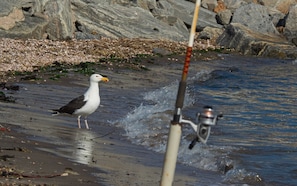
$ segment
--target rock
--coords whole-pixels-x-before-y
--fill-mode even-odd
[[[283,13],[283,14],[287,14],[291,6],[297,3],[297,1],[295,0],[261,0],[263,1],[265,6],[274,8]]]
[[[189,28],[192,23],[193,18],[193,14],[194,10],[195,7],[193,3],[182,0],[177,0],[175,1],[174,2],[175,6],[175,10],[173,14],[176,18],[177,17],[183,21],[188,27]],[[222,26],[218,24],[217,24],[215,16],[217,15],[215,13],[204,8],[200,8],[199,13],[197,25],[197,30],[200,31],[204,28],[208,26],[216,28],[222,28]]]
[[[291,6],[296,5],[297,3],[297,1],[295,0],[279,0],[276,5],[275,8],[281,12],[285,14],[287,14],[289,11]]]
[[[280,20],[285,18],[286,14],[284,14],[277,10],[278,9],[268,7],[267,12],[268,10],[268,15],[269,15],[273,24],[273,26],[274,24],[276,28],[278,24],[278,23]]]
[[[44,14],[48,19],[47,25],[44,28],[47,35],[48,39],[54,40],[67,39],[73,38],[74,28],[73,23],[74,21],[72,17],[72,12],[70,4],[70,0],[62,0],[64,1],[58,0],[50,0],[52,1],[47,1],[44,6]]]
[[[262,0],[262,2],[263,2],[265,6],[271,7],[275,7],[276,3],[280,0]]]
[[[216,18],[218,24],[225,25],[229,24],[231,22],[232,14],[231,10],[227,9],[222,11],[221,11],[217,13]]]
[[[1,1],[0,4],[1,9],[0,7],[2,13],[0,18],[2,18],[9,15],[11,11],[15,9],[22,10],[24,17],[24,19],[19,20],[21,21],[16,22],[15,26],[14,26],[7,30],[3,29],[0,28],[0,37],[13,38],[37,38],[39,39],[43,37],[46,24],[47,24],[45,17],[40,17],[35,11],[39,6],[39,1],[34,1],[26,0],[22,1],[18,0],[12,0],[10,1]]]
[[[101,37],[118,38],[122,37],[131,38],[141,37],[158,39],[159,38],[164,38],[177,41],[186,40],[189,34],[188,30],[182,21],[174,16],[162,15],[153,15],[151,12],[134,5],[132,6],[124,7],[118,4],[109,5],[110,3],[102,1],[99,6],[90,3],[86,4],[81,1],[77,0],[72,4],[72,8],[76,21],[76,32],[80,32],[84,33],[84,36],[91,35],[95,37]],[[155,13],[159,12],[156,8]],[[160,5],[164,6],[164,2]]]
[[[270,34],[270,33],[274,34],[278,34],[278,32],[274,26],[269,15],[266,7],[258,4],[251,3],[240,7],[235,11],[233,16],[232,23],[240,23],[245,26],[254,31],[266,34],[266,33]]]
[[[41,39],[62,40],[74,38],[81,39],[97,39],[102,37],[119,38],[124,37],[129,38],[142,37],[160,39],[158,38],[180,41],[188,40],[189,32],[189,28],[192,22],[194,8],[193,3],[183,0],[172,1],[166,0],[139,0],[135,1],[125,0],[62,0],[12,0],[10,1],[1,1],[0,4],[0,20],[9,18],[9,21],[1,21],[0,26],[0,37],[19,38],[30,38]],[[202,30],[205,26],[222,27],[216,21],[214,13],[205,9],[201,9],[199,15],[198,30]]]
[[[198,38],[208,40],[206,39],[213,40],[211,39],[216,39],[223,33],[223,29],[220,28],[206,27],[202,30],[204,31],[199,32],[199,34]]]
[[[0,82],[0,89],[5,90],[11,90],[18,91],[20,89],[19,85],[7,85],[6,82]]]
[[[202,0],[201,5],[202,7],[210,11],[213,11],[217,5],[218,5],[217,0]]]
[[[223,1],[224,0],[218,0],[217,2],[218,4],[214,9],[213,11],[216,13],[226,10],[226,7]]]
[[[218,38],[217,43],[222,46],[229,48],[233,48],[238,51],[246,55],[252,55],[268,57],[279,58],[283,59],[288,58],[293,58],[293,59],[297,58],[297,48],[290,43],[285,39],[281,37],[274,34],[265,34],[253,31],[239,23],[232,23],[227,27],[222,35]]]
[[[243,0],[224,0],[224,3],[227,9],[231,11],[233,13],[234,13],[236,9],[247,4],[249,4]]]
[[[291,7],[288,15],[286,21],[284,31],[284,35],[288,40],[292,42],[292,40],[297,38],[297,20],[296,22],[297,18],[297,4]]]
[[[15,98],[14,98],[11,96],[6,96],[4,92],[0,91],[0,102],[9,102],[14,103],[15,102]]]
[[[0,17],[3,17],[8,15],[13,11],[14,7],[17,8],[19,8],[19,4],[18,6],[19,1],[17,0],[12,0],[8,1],[1,1],[0,12]],[[16,6],[11,6],[11,4],[15,5]]]
[[[0,28],[5,29],[3,30],[8,30],[16,26],[17,22],[23,21],[25,19],[22,10],[15,8],[13,8],[12,12],[11,12],[6,16],[0,18]]]
[[[222,28],[222,26],[221,25],[217,23],[216,18],[216,14],[212,12],[205,9],[200,9],[199,14],[199,18],[198,22],[197,27],[198,30],[202,30],[204,28],[208,26],[216,28]]]

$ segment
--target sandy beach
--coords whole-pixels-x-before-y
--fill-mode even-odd
[[[3,76],[6,83],[1,91],[15,101],[11,102],[1,102],[0,115],[1,119],[0,126],[0,185],[132,185],[159,185],[163,162],[164,154],[158,153],[148,150],[141,146],[135,145],[125,138],[123,128],[108,124],[108,111],[103,111],[109,106],[108,100],[103,101],[104,108],[99,108],[100,112],[104,117],[100,118],[93,130],[77,129],[75,117],[52,117],[48,111],[52,107],[61,105],[64,99],[69,100],[81,92],[80,88],[85,88],[88,84],[88,76],[71,71],[54,81],[49,74],[41,71],[35,71],[29,74],[19,74],[11,73]],[[110,82],[100,86],[102,92],[129,92],[152,89],[179,79],[183,65],[184,55],[178,55],[149,57],[127,66],[100,66],[100,72],[110,78]],[[174,185],[190,185],[198,181],[193,174],[196,169],[179,164],[177,166]],[[202,61],[218,58],[218,54],[210,52],[197,57]],[[201,68],[207,69],[207,65],[199,64],[191,64],[190,74]],[[99,151],[88,153],[88,146],[96,146]],[[68,139],[69,144],[61,143],[59,139]],[[18,86],[20,90],[13,90],[8,87]],[[140,69],[130,68],[141,65]],[[86,140],[91,144],[82,144]],[[58,86],[61,90],[54,90]],[[93,116],[93,123],[97,117]],[[61,126],[60,123],[67,123]],[[70,95],[65,95],[66,91]]]

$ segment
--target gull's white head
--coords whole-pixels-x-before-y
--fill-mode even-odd
[[[90,82],[97,82],[97,83],[101,81],[107,82],[110,80],[108,78],[99,74],[92,74],[90,77]]]

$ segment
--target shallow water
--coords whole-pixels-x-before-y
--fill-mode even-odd
[[[296,92],[297,86],[297,62],[290,60],[279,60],[221,55],[222,60],[203,62],[191,62],[209,66],[208,70],[194,69],[197,65],[190,67],[187,90],[183,111],[184,118],[194,121],[196,113],[200,111],[204,105],[212,105],[217,113],[222,112],[224,116],[212,130],[210,137],[206,145],[198,143],[191,151],[187,148],[194,136],[194,131],[188,126],[183,127],[183,131],[181,143],[179,150],[178,162],[186,166],[177,166],[177,171],[184,171],[189,170],[199,181],[187,185],[297,185],[297,134],[297,128],[295,111],[297,104]],[[49,109],[58,108],[69,101],[69,99],[82,93],[86,88],[78,84],[71,82],[71,86],[48,84],[19,84],[22,89],[18,92],[6,92],[17,98],[17,104],[6,104],[5,109],[0,109],[0,115],[5,116],[2,122],[20,125],[26,128],[28,134],[34,135],[33,139],[52,143],[56,145],[56,149],[42,149],[87,165],[96,166],[96,157],[101,150],[96,139],[103,140],[116,130],[111,127],[116,126],[118,138],[122,139],[123,143],[140,145],[152,152],[158,153],[148,153],[156,159],[151,166],[162,167],[162,161],[166,146],[169,126],[173,113],[179,79],[159,88],[135,89],[122,89],[108,88],[108,85],[101,85],[102,107],[89,117],[89,124],[93,131],[76,130],[76,118],[67,116],[51,117]],[[147,154],[142,148],[135,152],[130,155]],[[225,165],[232,165],[233,169],[226,172]],[[18,113],[18,117],[11,117],[8,113]],[[111,151],[110,147],[106,146],[104,150]],[[120,148],[118,152],[125,153]],[[55,95],[49,97],[44,95]]]
[[[212,127],[212,132],[207,145],[199,144],[195,146],[193,150],[188,150],[189,140],[188,134],[194,133],[190,127],[184,127],[182,140],[179,153],[179,162],[201,169],[219,172],[223,178],[220,182],[202,179],[197,185],[245,184],[252,185],[297,185],[297,179],[297,118],[295,114],[297,103],[296,93],[297,85],[297,66],[296,61],[239,57],[224,55],[222,60],[208,62],[213,70],[207,71],[197,71],[196,75],[188,77],[188,90],[183,111],[184,117],[195,121],[195,114],[205,105],[212,105],[216,111],[224,113],[224,118],[219,121],[217,126]],[[152,150],[159,152],[165,152],[168,129],[174,106],[178,81],[169,85],[146,93],[141,104],[117,123],[125,126],[126,134],[134,143],[141,144]],[[224,174],[225,165],[232,165],[233,169]]]

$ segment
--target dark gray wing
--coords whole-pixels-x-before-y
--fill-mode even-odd
[[[54,110],[60,113],[65,113],[72,114],[78,109],[79,109],[85,105],[86,101],[84,101],[84,95],[80,96],[74,99],[64,106],[57,110]]]

